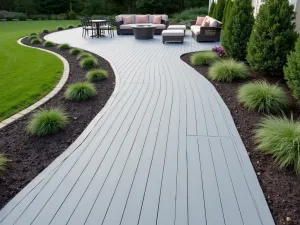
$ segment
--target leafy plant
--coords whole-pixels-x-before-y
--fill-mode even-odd
[[[70,50],[70,54],[73,55],[77,55],[83,52],[82,51],[82,50],[78,48],[73,48]]]
[[[29,40],[31,41],[31,40],[39,38],[35,35],[31,35],[33,36],[29,36]]]
[[[0,152],[0,175],[1,177],[3,173],[7,164],[9,161],[4,155],[5,154],[1,154]]]
[[[243,85],[239,90],[238,97],[239,101],[247,108],[251,110],[255,110],[259,112],[266,113],[278,113],[283,111],[287,109],[289,102],[288,98],[286,94],[282,88],[276,85],[271,85],[266,82],[262,81],[255,82]]]
[[[82,59],[80,62],[80,66],[85,69],[90,69],[95,67],[98,63],[96,58],[94,57],[89,57]]]
[[[76,13],[72,10],[71,10],[68,15],[69,19],[74,20],[78,19],[77,18],[77,17]]]
[[[51,47],[55,45],[53,42],[49,41],[45,41],[44,43],[44,47]]]
[[[248,45],[248,49],[247,60],[251,67],[256,71],[260,71],[272,73],[282,72],[282,70],[287,61],[287,56],[294,47],[294,44],[297,38],[297,34],[295,30],[295,17],[294,6],[290,4],[288,0],[269,0],[261,6],[254,25]]]
[[[214,52],[209,51],[207,52],[202,52],[194,53],[191,57],[191,63],[194,65],[208,65],[218,60],[219,58],[218,54]]]
[[[173,15],[175,23],[176,22],[195,20],[197,17],[198,16],[203,16],[207,15],[208,11],[208,8],[206,7],[193,7],[195,8],[186,9],[179,13],[177,13]]]
[[[53,109],[45,110],[47,109],[40,110],[35,113],[34,114],[31,120],[28,124],[27,128],[28,132],[32,135],[39,136],[56,133],[61,130],[65,128],[67,125],[69,120],[67,114],[63,111],[60,109],[55,108],[57,109]]]
[[[225,0],[218,0],[214,9],[214,13],[213,16],[215,17],[212,17],[218,20],[218,21],[222,21],[224,11],[225,5]]]
[[[45,29],[44,31],[43,29],[43,33],[49,33],[49,30]]]
[[[39,38],[35,38],[31,40],[31,44],[39,44],[43,41]]]
[[[252,0],[234,0],[233,5],[228,18],[224,31],[222,35],[222,45],[224,48],[227,55],[234,59],[243,61],[246,57],[247,51],[247,44],[249,40],[254,21],[252,4]]]
[[[100,81],[108,78],[109,76],[107,71],[102,69],[97,69],[89,71],[86,75],[86,79],[91,82],[98,81]]]
[[[63,50],[67,50],[71,48],[68,44],[64,43],[66,44],[61,44],[57,46],[58,49]]]
[[[97,94],[96,89],[94,85],[90,83],[86,82],[80,82],[82,83],[77,83],[70,85],[67,89],[65,93],[65,98],[69,100],[78,101],[82,101],[87,100],[91,98]]]
[[[220,56],[218,57],[222,57],[225,56],[225,52],[222,46],[215,46],[217,47],[213,47],[212,50],[214,52],[218,54]]]
[[[75,27],[72,25],[68,25],[69,30],[70,29]]]
[[[295,49],[288,57],[287,60],[287,64],[284,68],[284,75],[286,80],[289,87],[292,91],[294,96],[299,100],[300,98],[300,72],[299,74],[300,68],[300,38],[298,38],[298,40],[296,44]]]
[[[231,10],[233,6],[233,0],[226,0],[226,3],[223,16],[222,23],[223,29],[224,31],[225,25],[226,27],[227,22],[229,19]]]
[[[58,26],[57,29],[59,31],[63,30],[65,29],[61,26]]]
[[[244,79],[248,77],[249,77],[249,72],[247,67],[244,63],[235,61],[236,60],[230,59],[228,60],[224,60],[215,62],[209,69],[209,77],[213,80],[226,82],[230,82],[234,80],[240,79]]]
[[[259,125],[259,127],[256,131],[255,136],[257,144],[259,149],[268,154],[272,155],[276,163],[282,168],[293,167],[297,174],[300,174],[300,123],[286,118],[266,117]]]
[[[81,60],[85,58],[92,57],[92,54],[84,52],[82,54],[81,52],[77,58],[77,60]]]

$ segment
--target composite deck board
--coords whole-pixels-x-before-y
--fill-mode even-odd
[[[45,39],[60,43],[68,42],[71,46],[78,47],[102,56],[110,62],[116,75],[116,89],[105,107],[93,120],[77,140],[0,211],[0,225],[7,225],[65,225],[99,225],[216,225],[275,225],[245,148],[236,128],[229,110],[211,83],[180,59],[180,55],[190,52],[209,50],[218,43],[195,43],[188,30],[183,44],[162,44],[161,37],[156,35],[153,40],[135,40],[133,36],[128,35],[97,39],[82,38],[80,28],[49,34]]]

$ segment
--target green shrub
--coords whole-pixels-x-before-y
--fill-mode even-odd
[[[226,3],[223,16],[222,23],[223,30],[225,30],[225,28],[226,24],[230,17],[231,10],[233,6],[233,2],[234,4],[233,0],[226,0]]]
[[[283,68],[287,61],[287,56],[294,47],[294,44],[297,38],[297,34],[295,30],[295,22],[294,24],[295,17],[294,6],[289,4],[289,0],[269,0],[261,6],[254,25],[248,45],[248,49],[247,60],[251,67],[256,71],[260,71],[272,73],[282,72]]]
[[[39,38],[36,38],[31,40],[31,44],[39,44],[43,41]]]
[[[34,17],[33,15],[32,20],[36,20],[34,21],[39,20],[39,18],[35,16]]]
[[[287,109],[289,102],[288,98],[284,90],[276,85],[271,85],[265,82],[259,81],[243,85],[239,90],[238,97],[239,101],[247,108],[251,110],[255,110],[259,112],[266,113],[278,113],[283,111]]]
[[[27,16],[25,15],[21,15],[17,18],[21,21],[26,21],[27,20]]]
[[[13,19],[13,17],[8,17],[10,16],[6,17],[6,21],[12,21]]]
[[[50,30],[47,29],[43,30],[43,33],[49,33],[49,31]]]
[[[27,128],[28,132],[32,135],[39,136],[56,133],[61,130],[65,128],[68,123],[68,117],[65,112],[60,109],[48,109],[50,110],[43,109],[45,110],[40,110],[34,114],[31,120],[28,124]]]
[[[191,63],[194,65],[207,65],[211,64],[216,61],[219,60],[219,57],[217,53],[209,51],[210,52],[200,52],[192,54],[190,60],[191,58]]]
[[[268,154],[272,155],[276,163],[282,168],[293,167],[297,174],[300,174],[300,123],[286,118],[267,117],[260,123],[255,135],[256,141],[259,149]]]
[[[77,18],[77,17],[76,13],[72,10],[71,10],[68,15],[69,19],[72,20],[76,20]]]
[[[300,100],[300,38],[298,38],[298,40],[296,44],[295,51],[291,52],[287,59],[287,64],[284,68],[284,75],[286,80],[289,87],[292,91],[294,96],[299,100]]]
[[[77,60],[81,60],[85,58],[92,57],[92,54],[84,52],[82,54],[81,52],[77,58]]]
[[[75,27],[72,25],[68,25],[69,30],[70,29]]]
[[[249,77],[249,72],[247,67],[244,63],[235,61],[235,60],[230,59],[228,60],[224,60],[216,62],[209,68],[209,77],[213,80],[226,82],[230,82],[234,80],[240,79],[244,79],[248,77]]]
[[[82,51],[82,50],[78,48],[73,48],[70,50],[70,54],[73,55],[77,55],[83,52]]]
[[[107,71],[102,69],[97,69],[89,71],[86,75],[86,79],[91,82],[98,81],[100,81],[108,78],[109,76]]]
[[[70,85],[67,89],[65,93],[65,98],[69,100],[78,101],[82,101],[87,100],[91,98],[97,94],[96,89],[94,85],[90,83],[86,82],[80,82],[82,83],[77,83]]]
[[[0,175],[1,177],[3,173],[7,164],[9,161],[4,155],[0,153]]]
[[[245,60],[247,52],[247,44],[249,40],[254,21],[253,13],[252,0],[235,0],[233,3],[232,9],[230,10],[230,14],[224,31],[222,35],[222,45],[224,48],[227,55],[237,60]]]
[[[31,36],[29,36],[29,40],[31,41],[31,40],[39,38],[35,35]]]
[[[216,6],[216,3],[213,1],[210,6],[209,13],[208,14],[211,18],[213,15],[213,13]]]
[[[61,26],[58,26],[57,29],[59,31],[63,30],[65,29]]]
[[[196,7],[188,9],[181,11],[183,12],[177,13],[173,15],[174,19],[175,22],[195,20],[197,19],[197,16],[203,16],[207,15],[208,11],[208,8],[206,7]]]
[[[57,46],[58,49],[63,50],[67,50],[71,48],[68,44],[61,44]]]
[[[30,36],[37,36],[37,33],[31,33]]]
[[[51,47],[55,45],[53,42],[49,41],[45,41],[44,43],[44,47]]]
[[[218,21],[222,21],[224,11],[225,5],[225,0],[218,0],[216,5],[214,9],[215,12],[213,14],[214,17],[212,17],[218,20]]]
[[[80,66],[85,69],[90,69],[95,67],[98,63],[96,58],[94,57],[89,57],[82,59],[80,62]]]

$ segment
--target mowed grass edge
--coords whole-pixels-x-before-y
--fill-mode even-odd
[[[34,32],[41,32],[45,29],[51,30],[55,30],[58,25],[61,25],[65,27],[70,24],[78,25],[79,21],[16,21],[8,22],[4,21],[0,22],[0,77],[0,121],[1,121],[24,109],[37,101],[49,93],[56,85],[62,76],[63,70],[63,65],[62,61],[52,54],[35,49],[25,47],[18,44],[17,40],[22,37]]]

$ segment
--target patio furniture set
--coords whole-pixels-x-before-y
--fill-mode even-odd
[[[134,35],[136,39],[152,39],[156,35],[162,35],[162,41],[164,44],[168,42],[176,42],[183,43],[186,31],[186,25],[169,25],[168,16],[166,15],[122,15],[117,15],[115,21],[107,20],[98,20],[82,19],[83,32],[82,36],[87,36],[89,31],[92,31],[92,37],[103,37],[106,30],[111,37],[115,36],[114,35],[114,26],[116,26],[117,34],[120,35]],[[197,17],[197,20],[191,22],[191,29],[192,37],[198,42],[219,42],[220,40],[222,23],[211,17],[207,16],[205,17]]]

